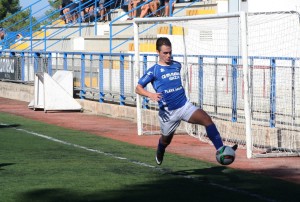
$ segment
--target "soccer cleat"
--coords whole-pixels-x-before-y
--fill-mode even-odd
[[[156,156],[156,163],[159,165],[161,165],[163,161],[164,154],[165,153],[160,151],[158,150],[157,149]]]
[[[238,146],[236,143],[233,147],[232,145],[232,148],[235,152],[237,150]]]

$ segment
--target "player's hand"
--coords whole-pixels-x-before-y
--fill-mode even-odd
[[[158,101],[162,98],[161,93],[151,93],[149,97],[150,99],[154,101]]]

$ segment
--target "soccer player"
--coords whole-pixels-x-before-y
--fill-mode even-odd
[[[166,147],[170,144],[177,128],[182,120],[190,123],[203,125],[206,129],[207,135],[212,142],[216,150],[223,146],[223,142],[217,129],[210,116],[203,110],[195,106],[190,102],[188,100],[186,96],[185,91],[182,85],[180,72],[181,68],[181,63],[172,60],[172,46],[170,40],[165,37],[159,37],[156,42],[156,48],[159,58],[158,63],[148,69],[144,75],[140,78],[136,87],[136,93],[149,98],[154,101],[157,101],[159,105],[159,118],[162,135],[159,139],[156,155],[156,164],[161,165],[162,163]],[[156,92],[154,93],[147,91],[144,87],[150,83],[151,83]],[[237,144],[232,147],[235,151],[237,148]]]

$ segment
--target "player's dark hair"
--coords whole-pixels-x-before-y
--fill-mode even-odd
[[[160,51],[161,50],[161,46],[163,45],[172,47],[170,46],[172,46],[170,40],[166,37],[161,37],[157,39],[156,44],[156,50]]]

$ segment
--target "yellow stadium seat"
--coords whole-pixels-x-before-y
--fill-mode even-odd
[[[17,43],[16,43],[10,46],[10,49],[19,50],[25,50],[29,48],[29,44],[26,42],[21,43],[23,42],[19,43],[21,42]]]
[[[32,37],[33,35],[33,38],[44,38],[45,36],[45,32],[43,31],[38,31],[34,33],[33,33]],[[50,34],[47,30],[46,32],[46,36],[49,36]]]
[[[154,43],[140,43],[139,48],[140,52],[156,52],[156,44]],[[135,50],[134,48],[134,44],[132,43],[130,43],[129,46],[129,51],[133,51]]]
[[[201,9],[194,9],[192,10],[187,10],[186,13],[187,16],[200,15],[215,14],[217,13],[215,9],[209,9],[205,10]]]
[[[53,22],[52,21],[52,25],[65,25],[65,21],[63,20],[59,20],[61,19],[57,20]]]

